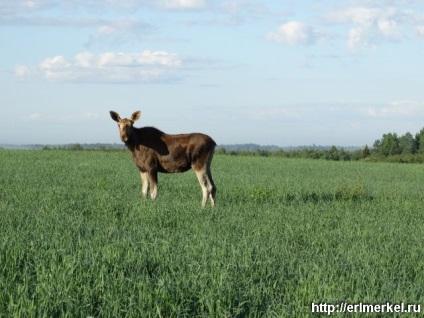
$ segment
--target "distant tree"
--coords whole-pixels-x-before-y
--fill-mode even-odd
[[[368,145],[366,145],[362,152],[362,158],[366,158],[370,156],[371,154],[370,149],[369,151]]]
[[[328,151],[326,156],[327,158],[325,159],[328,159],[338,161],[340,159],[339,156],[339,152],[336,146],[333,145]]]
[[[72,144],[67,147],[68,150],[77,151],[84,150],[84,149],[81,144]]]
[[[417,152],[415,140],[411,133],[407,132],[407,133],[399,138],[399,143],[400,153],[405,154],[413,154]]]
[[[346,151],[343,148],[339,150],[338,155],[339,160],[344,161],[350,161],[351,159],[351,153]]]
[[[382,139],[375,142],[374,144],[374,148],[378,154],[385,156],[394,155],[400,154],[401,152],[399,145],[399,138],[398,138],[396,133],[387,133],[389,134],[384,134]]]
[[[286,156],[286,152],[284,150],[280,149],[280,150],[273,151],[271,152],[271,156],[276,157],[284,157]]]
[[[381,141],[382,140],[379,139],[375,140],[375,141],[373,145],[373,152],[377,153],[378,155],[380,152],[381,145]]]
[[[218,148],[215,152],[216,154],[221,155],[226,155],[227,153],[227,152],[225,148]]]
[[[416,134],[415,139],[415,143],[416,153],[424,153],[424,128],[422,128],[419,133]]]

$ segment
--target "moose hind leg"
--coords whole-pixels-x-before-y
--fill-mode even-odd
[[[211,206],[214,206],[215,204],[216,191],[216,187],[212,178],[211,172],[210,169],[207,169],[207,185],[209,196],[211,202]]]
[[[140,172],[141,179],[142,183],[142,194],[145,199],[147,197],[148,187],[149,189],[149,184],[148,173],[144,172]]]
[[[203,170],[197,170],[199,171],[195,171],[197,177],[200,185],[202,189],[203,198],[202,199],[202,207],[205,207],[207,200],[209,193],[210,195],[208,184],[208,178],[207,173]]]

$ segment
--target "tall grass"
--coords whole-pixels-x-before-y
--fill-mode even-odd
[[[420,165],[407,165],[317,161],[274,158],[215,156],[211,169],[218,188],[216,208],[201,208],[201,191],[194,173],[159,175],[159,195],[156,201],[141,199],[140,177],[128,153],[69,151],[0,151],[0,317],[264,317],[309,316],[311,302],[363,302],[367,303],[398,302],[424,304],[424,256],[423,187],[424,171]]]

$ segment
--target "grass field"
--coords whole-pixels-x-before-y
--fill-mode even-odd
[[[424,166],[376,163],[316,161],[311,160],[249,157],[215,156],[212,171],[218,189],[216,207],[201,209],[201,191],[194,173],[159,175],[159,193],[156,201],[142,199],[139,175],[128,152],[87,151],[23,151],[0,150],[0,317],[307,317],[311,315],[311,303],[390,303],[424,304]]]

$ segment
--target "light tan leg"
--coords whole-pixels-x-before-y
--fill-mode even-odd
[[[203,170],[198,170],[200,171],[195,171],[197,177],[200,185],[202,189],[203,198],[202,199],[202,207],[205,207],[209,193],[208,188],[208,178],[207,173]]]
[[[145,199],[146,199],[149,186],[148,173],[144,172],[140,172],[141,179],[142,183],[142,194]]]
[[[148,177],[150,189],[150,193],[151,199],[155,200],[157,196],[158,183],[157,172],[155,171],[150,171],[150,173],[148,173]]]
[[[211,172],[209,166],[207,169],[207,185],[209,196],[211,203],[212,208],[215,204],[216,191],[216,187],[212,178]]]

